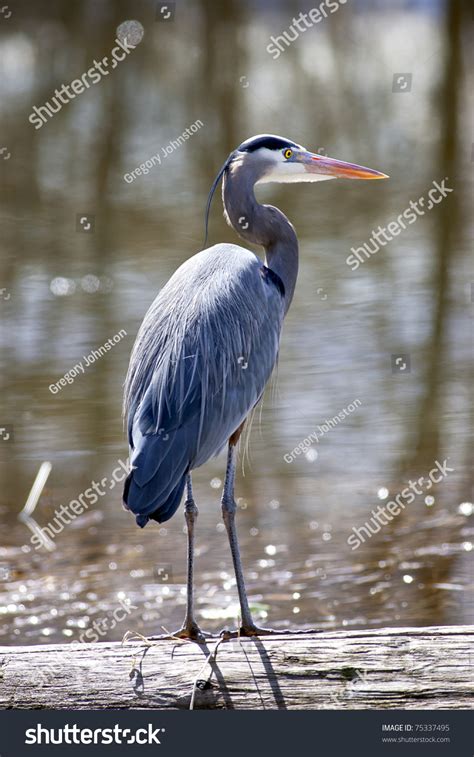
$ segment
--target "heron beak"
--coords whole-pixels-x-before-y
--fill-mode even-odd
[[[301,160],[307,173],[314,174],[318,174],[332,178],[367,179],[381,179],[390,178],[385,174],[380,172],[366,167],[321,155],[308,152],[301,155]]]

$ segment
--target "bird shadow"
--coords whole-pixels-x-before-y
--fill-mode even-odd
[[[257,637],[252,639],[259,655],[269,683],[277,709],[281,710],[285,710],[287,709],[284,697],[279,684],[278,679],[267,651],[261,640]]]
[[[206,644],[201,645],[206,658],[208,659],[208,663],[211,672],[208,678],[209,683],[211,684],[212,678],[214,676],[218,689],[224,701],[225,709],[235,709],[227,683],[223,674],[217,662],[215,655],[211,655],[211,652]]]

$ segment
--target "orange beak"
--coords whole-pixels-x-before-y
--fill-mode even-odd
[[[308,152],[303,154],[300,158],[305,167],[306,173],[325,175],[329,177],[356,179],[381,179],[390,178],[385,174],[380,172],[363,166],[339,160],[325,156]]]

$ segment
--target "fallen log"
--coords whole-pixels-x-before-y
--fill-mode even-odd
[[[419,628],[394,628],[362,631],[314,632],[220,641],[212,637],[203,644],[174,640],[145,641],[137,638],[126,642],[0,647],[0,708],[111,709],[293,709],[297,710],[330,709],[468,709],[472,706],[474,689],[469,661],[474,647],[474,625]]]

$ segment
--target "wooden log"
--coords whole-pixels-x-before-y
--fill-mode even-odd
[[[148,646],[141,640],[109,643],[0,647],[0,708],[104,709],[119,708],[189,709],[191,705],[195,709],[293,709],[297,710],[328,709],[467,709],[472,707],[474,689],[469,661],[473,650],[474,626],[421,628],[396,628],[362,631],[315,632],[226,641],[208,640],[203,646],[188,641],[156,640]],[[215,655],[206,663],[214,649]]]

